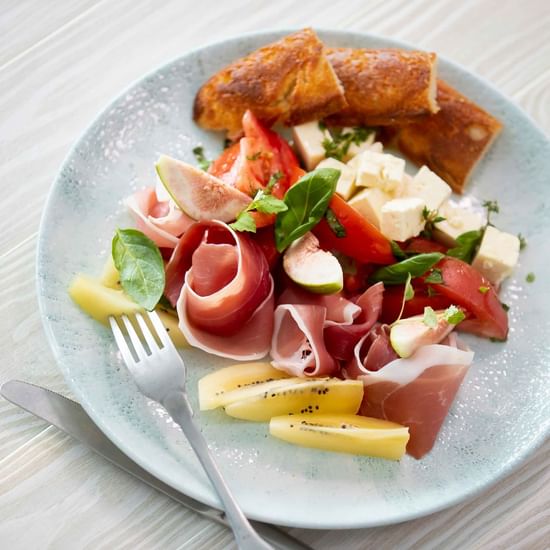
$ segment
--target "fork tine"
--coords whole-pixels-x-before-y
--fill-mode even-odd
[[[116,320],[113,316],[109,316],[109,320],[112,332],[114,336],[116,343],[124,361],[127,367],[131,370],[135,364],[135,360],[131,352],[125,339],[121,329]]]
[[[169,346],[173,347],[172,341],[168,335],[166,329],[157,313],[155,311],[147,312],[148,316],[156,330],[159,338],[164,345],[165,346]]]
[[[141,361],[147,358],[147,354],[145,349],[134,327],[129,319],[126,315],[122,315],[121,317],[124,324],[127,332],[134,347],[136,354]]]
[[[136,318],[140,327],[142,333],[152,354],[154,350],[158,350],[159,346],[152,333],[150,328],[146,323],[141,313],[136,313]]]

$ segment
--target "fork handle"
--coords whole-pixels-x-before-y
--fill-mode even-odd
[[[273,547],[260,537],[250,524],[232,495],[217,466],[202,434],[193,419],[193,411],[186,394],[180,391],[173,391],[166,397],[162,403],[175,422],[179,424],[197,456],[222,502],[226,516],[232,528],[239,550],[273,550]]]

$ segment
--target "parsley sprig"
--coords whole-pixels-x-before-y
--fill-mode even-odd
[[[192,151],[198,163],[199,168],[205,171],[210,167],[211,161],[207,160],[204,154],[204,150],[202,146],[198,146],[192,149]]]
[[[420,235],[431,240],[433,232],[435,224],[446,220],[447,219],[439,214],[438,210],[430,210],[425,206],[422,212],[423,219],[425,220],[425,224],[424,229]]]
[[[275,214],[286,211],[288,208],[284,201],[274,197],[271,193],[274,186],[282,177],[282,172],[276,172],[271,177],[265,188],[257,191],[251,203],[237,216],[236,221],[229,226],[238,231],[256,232],[256,223],[250,212],[255,211],[270,214]]]
[[[356,127],[350,130],[341,130],[343,129],[334,130],[332,136],[328,136],[322,141],[322,145],[325,150],[325,155],[328,159],[330,157],[342,161],[348,153],[349,149],[352,144],[359,145],[368,140],[369,136],[375,131],[371,129],[363,127]],[[319,128],[324,131],[327,129],[326,125],[322,122],[319,123]]]

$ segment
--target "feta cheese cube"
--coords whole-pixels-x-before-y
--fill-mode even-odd
[[[487,226],[478,251],[471,265],[476,269],[492,283],[497,286],[507,277],[511,274],[519,259],[520,242],[517,236],[507,233],[501,231],[492,226]]]
[[[435,224],[433,235],[434,239],[448,247],[455,247],[457,237],[464,233],[481,229],[485,223],[483,216],[479,213],[469,209],[455,205],[450,202],[445,202],[439,209],[439,215],[446,219]]]
[[[382,206],[391,200],[391,196],[377,188],[367,188],[362,190],[352,197],[349,203],[352,206],[364,217],[371,223],[379,229],[381,224]]]
[[[325,158],[325,150],[322,143],[326,138],[331,139],[328,130],[321,130],[317,121],[313,121],[296,126],[292,128],[293,139],[299,154],[308,171],[313,170],[321,160]]]
[[[351,167],[357,173],[358,166],[361,159],[361,155],[363,151],[356,155],[347,162],[347,165]],[[383,146],[381,142],[374,142],[365,150],[378,153],[383,153]]]
[[[412,179],[403,186],[402,195],[409,197],[416,197],[421,199],[425,202],[427,209],[431,211],[438,210],[441,205],[451,196],[452,191],[449,185],[441,178],[426,166],[423,166]]]
[[[320,162],[317,166],[317,168],[333,168],[340,171],[340,176],[337,183],[336,191],[343,199],[348,200],[355,191],[355,172],[348,166],[342,162],[332,158],[328,158]]]
[[[385,203],[381,209],[380,230],[387,238],[398,241],[404,241],[419,234],[424,227],[425,223],[422,212],[425,207],[424,200],[417,198],[398,198]]]
[[[384,191],[390,193],[397,191],[401,185],[404,173],[405,163],[404,159],[387,154],[366,151],[360,155],[360,159],[357,170],[356,180],[356,184],[360,186],[381,188]]]

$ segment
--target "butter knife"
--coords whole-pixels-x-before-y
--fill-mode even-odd
[[[223,512],[202,503],[176,490],[150,474],[118,449],[97,427],[79,404],[50,390],[21,381],[13,380],[3,384],[0,389],[0,393],[5,399],[53,425],[71,436],[115,465],[193,511],[216,522],[228,527]],[[254,528],[267,540],[278,548],[292,550],[311,550],[311,548],[278,528],[265,523],[252,521]]]

